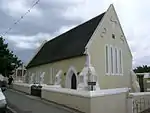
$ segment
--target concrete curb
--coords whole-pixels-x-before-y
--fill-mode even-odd
[[[11,111],[13,113],[17,113],[17,112],[8,106],[7,105],[7,109]]]
[[[58,108],[63,109],[72,113],[85,113],[80,111],[79,111],[75,109],[62,105],[48,100],[43,99],[39,97],[33,96],[23,92],[21,92],[17,90],[11,89],[7,89],[10,91],[18,93],[27,97],[31,99],[39,101],[45,104],[48,104]],[[16,113],[15,111],[14,113]]]

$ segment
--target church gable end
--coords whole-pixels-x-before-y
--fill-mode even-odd
[[[91,56],[91,60],[92,64],[95,68],[96,69],[99,76],[100,86],[102,86],[102,88],[121,87],[125,87],[129,86],[129,73],[132,68],[132,56],[126,40],[123,32],[118,19],[117,15],[113,6],[114,5],[110,5],[109,9],[106,12],[103,18],[97,27],[90,40],[86,47],[88,49]],[[114,84],[109,84],[111,82]]]

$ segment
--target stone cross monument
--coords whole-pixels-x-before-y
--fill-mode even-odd
[[[85,67],[84,67],[79,75],[79,81],[78,90],[86,90],[90,91],[99,90],[100,88],[99,87],[97,75],[94,67],[92,66],[91,61],[90,55],[86,47],[85,55],[86,53],[86,58]]]
[[[29,83],[32,84],[33,84],[33,79],[35,75],[33,72],[31,76],[30,75],[30,79]]]
[[[60,87],[61,87],[61,80],[62,70],[59,70],[55,77],[55,81],[54,85]]]
[[[45,72],[43,72],[40,76],[40,85],[44,83],[44,78]]]

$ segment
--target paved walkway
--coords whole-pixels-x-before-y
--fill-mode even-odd
[[[67,108],[68,109],[63,109],[65,108],[58,106],[60,105],[56,105],[52,103],[42,101],[42,100],[37,97],[26,95],[23,93],[17,92],[12,90],[9,90],[5,91],[5,94],[8,102],[8,106],[12,109],[18,113],[74,113],[72,111]],[[74,112],[75,113],[78,113],[76,112],[74,110]]]
[[[148,109],[142,112],[140,113],[150,113],[150,109]]]

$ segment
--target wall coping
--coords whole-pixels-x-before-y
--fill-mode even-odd
[[[83,91],[75,90],[64,88],[57,88],[56,86],[56,89],[53,85],[53,87],[43,87],[42,90],[44,91],[48,91],[62,93],[69,95],[83,97],[89,98],[94,97],[104,96],[109,95],[113,95],[123,93],[125,93],[129,91],[129,88],[123,88],[109,89],[104,89],[96,91]]]
[[[34,84],[32,84],[20,83],[13,83],[13,85],[17,85],[26,87],[30,87]]]
[[[17,82],[13,83],[14,85],[27,86],[32,87],[30,86],[34,85],[38,86],[40,84],[33,84],[21,83],[22,82],[18,83],[20,82]],[[44,87],[48,86],[49,85],[43,84],[40,85]]]
[[[150,92],[138,92],[136,93],[129,93],[129,97],[134,97],[141,96],[145,96],[149,95],[150,97]]]
[[[150,80],[147,80],[147,83],[150,83]]]
[[[61,88],[53,85],[43,85],[42,90],[43,91],[47,91],[54,92],[63,93],[69,95],[83,97],[89,98],[94,97],[105,96],[109,95],[113,95],[123,93],[129,92],[129,88],[123,88],[107,89],[103,89],[95,91],[88,91],[74,90],[65,88]],[[34,84],[20,83],[14,83],[14,85],[17,85],[25,87],[30,87]],[[131,92],[130,94],[132,94]],[[150,93],[149,94],[150,96]]]

